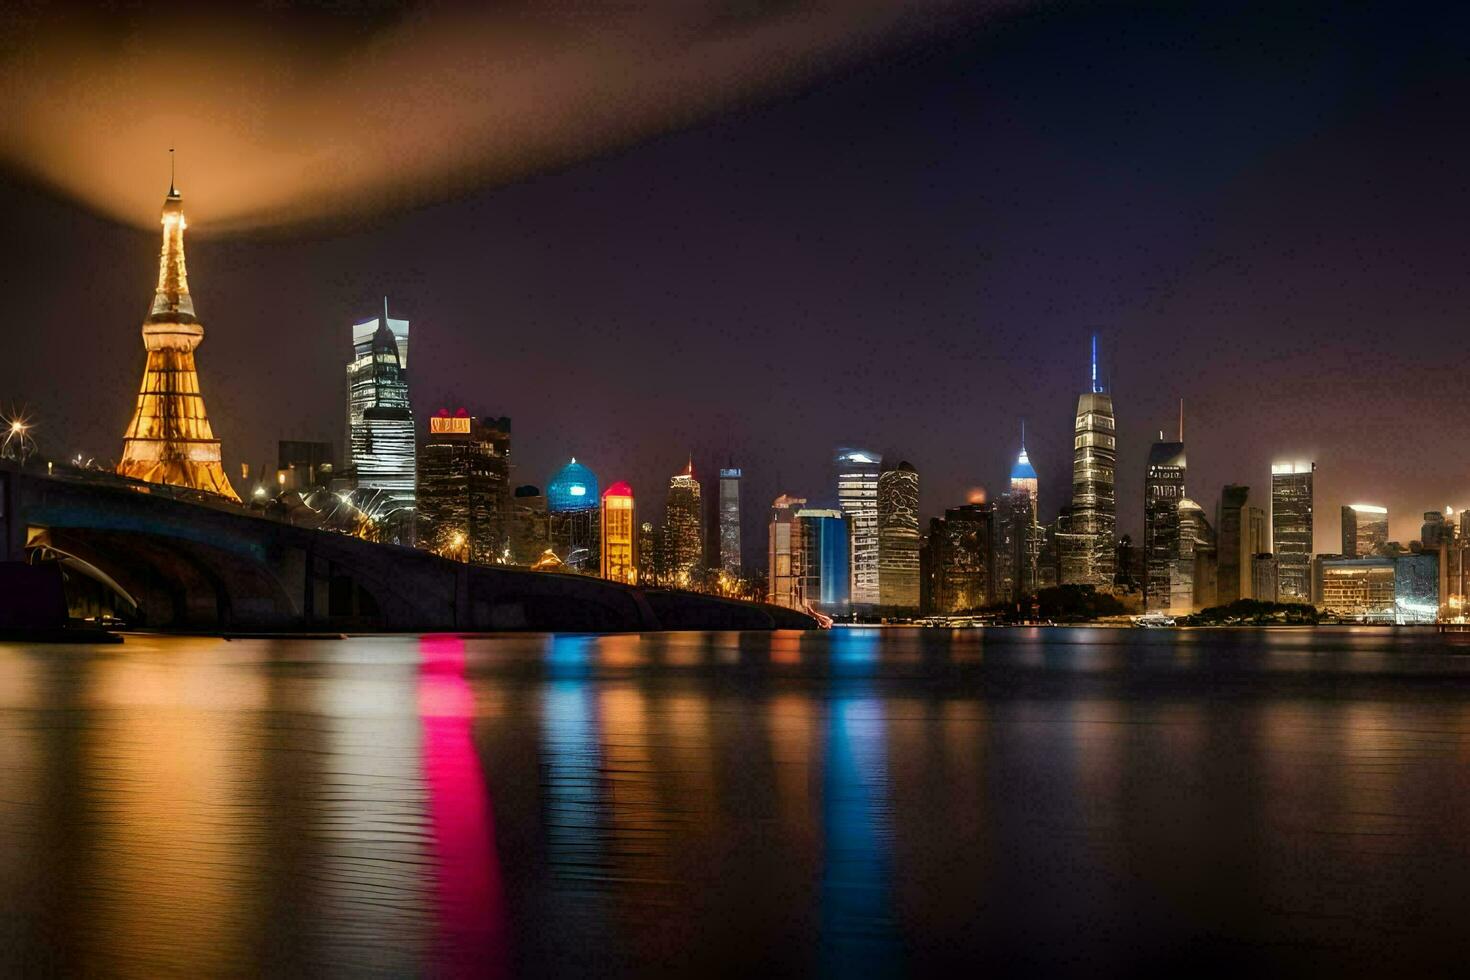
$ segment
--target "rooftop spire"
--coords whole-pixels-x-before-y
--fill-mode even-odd
[[[163,232],[159,274],[155,297],[147,318],[147,322],[195,323],[195,313],[188,287],[184,253],[183,233],[187,225],[182,209],[181,198],[172,178],[172,153],[171,149],[171,181],[169,193],[163,205],[161,217]]]
[[[1091,339],[1091,390],[1095,393],[1103,391],[1098,382],[1098,370],[1097,337],[1094,332]]]
[[[1184,400],[1181,396],[1179,406],[1178,440],[1182,444],[1184,440]]]
[[[170,181],[169,198],[177,198],[179,195],[176,187],[175,172],[175,149],[171,146],[169,150],[170,156]]]

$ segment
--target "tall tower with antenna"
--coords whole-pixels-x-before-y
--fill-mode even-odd
[[[1090,388],[1078,398],[1074,426],[1074,456],[1072,506],[1064,529],[1058,528],[1061,554],[1061,581],[1065,584],[1092,585],[1101,591],[1113,590],[1116,567],[1116,494],[1115,490],[1116,432],[1112,399],[1099,380],[1096,334],[1092,336]]]
[[[133,418],[126,431],[117,474],[146,482],[182,486],[239,501],[222,466],[220,441],[215,437],[206,412],[196,366],[195,352],[205,333],[195,313],[186,274],[183,232],[187,226],[179,193],[173,180],[171,163],[171,184],[162,211],[162,246],[156,296],[141,328],[147,359]]]

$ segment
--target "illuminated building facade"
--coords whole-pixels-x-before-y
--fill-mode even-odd
[[[1160,440],[1151,446],[1145,478],[1144,541],[1145,563],[1144,597],[1146,610],[1172,613],[1176,615],[1187,614],[1192,603],[1193,549],[1189,550],[1190,557],[1187,570],[1181,548],[1180,505],[1185,499],[1186,454],[1183,443]]]
[[[790,608],[801,608],[801,591],[799,571],[794,564],[801,548],[800,538],[801,530],[795,516],[806,504],[807,500],[782,494],[773,501],[768,524],[768,602]]]
[[[600,515],[600,497],[598,480],[591,470],[573,458],[551,478],[547,490],[548,531],[551,549],[569,570],[595,575],[599,567],[600,545],[599,531]]]
[[[1039,479],[1024,447],[1024,431],[1021,450],[1010,472],[1009,487],[1003,501],[1001,520],[1002,532],[997,536],[1003,541],[1004,557],[998,556],[996,578],[998,595],[1015,602],[1035,594],[1040,586],[1040,562],[1043,540],[1043,529],[1039,523]]]
[[[718,521],[719,541],[719,563],[722,570],[734,577],[740,576],[743,567],[740,531],[740,488],[742,473],[740,468],[720,468],[719,475]]]
[[[1093,337],[1092,386],[1079,397],[1075,414],[1072,511],[1067,536],[1061,540],[1062,584],[1094,585],[1099,591],[1112,591],[1115,578],[1116,498],[1115,486],[1116,432],[1113,402],[1098,380],[1096,337]]]
[[[409,400],[408,381],[396,333],[391,328],[385,300],[384,311],[368,341],[360,341],[361,325],[354,327],[354,357],[348,369],[350,435],[349,446],[351,464],[361,500],[374,499],[373,510],[384,515],[408,515],[410,520],[416,504],[417,454],[414,422]]]
[[[1281,602],[1309,602],[1311,594],[1311,560],[1313,552],[1313,494],[1315,462],[1288,462],[1272,464],[1272,540],[1276,563],[1278,597]]]
[[[703,563],[702,503],[701,486],[692,473],[692,459],[684,471],[671,477],[667,494],[664,524],[664,555],[671,584],[682,589],[697,583]]]
[[[879,604],[886,609],[917,611],[919,604],[919,556],[920,544],[919,515],[919,475],[913,466],[906,461],[880,473],[877,490],[879,545]]]
[[[409,320],[388,317],[387,300],[385,296],[382,314],[353,323],[351,329],[352,356],[347,368],[347,399],[346,438],[347,456],[346,465],[350,468],[356,465],[355,448],[362,441],[354,436],[363,429],[364,412],[378,404],[377,375],[373,368],[375,346],[382,345],[377,335],[380,327],[385,326],[392,338],[398,357],[399,370],[406,383],[408,367],[409,333]]]
[[[162,243],[158,284],[153,302],[141,328],[147,356],[134,415],[126,431],[117,473],[121,476],[146,482],[173,485],[211,493],[235,501],[239,500],[223,468],[219,439],[215,438],[204,405],[194,354],[205,333],[195,313],[187,279],[183,238],[186,222],[179,193],[172,183],[162,209]]]
[[[1255,598],[1252,583],[1252,560],[1255,555],[1266,552],[1270,545],[1265,511],[1251,503],[1249,487],[1240,485],[1228,485],[1223,488],[1217,518],[1218,561],[1217,566],[1217,603],[1223,605],[1242,599]]]
[[[1382,553],[1389,539],[1389,521],[1387,508],[1369,504],[1352,504],[1341,507],[1341,554],[1346,557],[1367,557]]]
[[[840,450],[836,456],[838,502],[840,509],[852,519],[852,577],[851,600],[854,607],[875,607],[881,600],[879,565],[878,484],[882,458],[877,454],[861,450]]]
[[[527,567],[536,563],[550,546],[546,498],[535,485],[522,485],[515,488],[511,496],[510,537],[511,559],[513,564]]]
[[[795,521],[798,535],[793,564],[798,580],[798,598],[804,605],[829,616],[843,616],[851,612],[851,562],[852,518],[839,509],[801,509],[796,512]]]
[[[420,457],[417,502],[420,544],[442,555],[481,564],[511,562],[510,418],[479,419],[461,409],[452,416],[446,408],[430,418],[423,451]]]
[[[1398,625],[1433,624],[1441,619],[1441,609],[1446,597],[1446,569],[1442,560],[1444,552],[1422,552],[1415,554],[1398,555],[1394,560],[1395,574],[1394,621]]]
[[[1313,602],[1324,613],[1355,621],[1385,623],[1394,622],[1396,597],[1395,560],[1387,557],[1372,557],[1318,556],[1313,563]]]
[[[995,531],[994,505],[985,502],[947,509],[943,517],[931,518],[927,540],[928,562],[931,581],[929,588],[930,606],[925,612],[943,615],[966,612],[986,606],[992,599],[992,550]]]
[[[636,549],[638,527],[632,489],[628,483],[620,481],[610,486],[602,495],[601,530],[601,574],[604,579],[627,584],[636,584],[638,580]]]

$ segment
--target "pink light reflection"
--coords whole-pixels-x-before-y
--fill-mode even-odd
[[[502,879],[495,842],[492,801],[473,745],[474,696],[464,676],[465,652],[461,636],[438,635],[421,637],[418,705],[423,727],[423,773],[429,796],[432,850],[436,869],[437,931],[432,972],[440,976],[502,977],[509,975],[508,936]]]

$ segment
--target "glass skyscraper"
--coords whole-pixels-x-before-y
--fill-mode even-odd
[[[799,547],[794,564],[799,571],[799,589],[802,599],[814,609],[829,616],[843,616],[851,610],[851,571],[850,548],[852,536],[852,520],[850,516],[837,509],[801,509],[795,515],[799,533]]]
[[[1341,554],[1345,557],[1366,557],[1378,554],[1388,540],[1389,532],[1388,508],[1369,504],[1352,504],[1341,507]]]
[[[1116,498],[1115,486],[1116,440],[1114,411],[1111,397],[1098,381],[1096,337],[1093,337],[1091,387],[1079,397],[1075,416],[1072,507],[1067,536],[1062,542],[1061,567],[1062,584],[1094,585],[1099,590],[1112,591],[1115,576]]]
[[[1281,602],[1307,603],[1311,601],[1311,563],[1313,552],[1313,490],[1315,462],[1287,462],[1272,464],[1272,534],[1273,550],[1276,557],[1277,593]]]
[[[878,480],[879,564],[880,606],[906,611],[917,611],[919,604],[919,560],[920,542],[919,519],[919,475],[913,466],[905,460],[895,468],[882,470]]]
[[[742,470],[732,467],[719,470],[719,550],[720,568],[732,576],[740,576],[743,567],[740,534],[740,486]]]
[[[836,456],[837,478],[837,495],[839,508],[852,519],[852,542],[851,551],[852,573],[851,601],[854,607],[875,607],[880,601],[878,492],[881,458],[878,454],[859,450],[840,450]]]
[[[1182,442],[1157,441],[1151,447],[1145,479],[1144,560],[1145,564],[1144,597],[1146,610],[1187,615],[1191,601],[1182,581],[1180,519],[1180,504],[1185,498],[1186,453]]]
[[[353,326],[353,359],[347,369],[348,388],[349,462],[354,474],[360,507],[376,517],[390,538],[406,543],[412,539],[412,518],[416,503],[417,464],[416,436],[408,389],[408,378],[403,353],[407,344],[407,321],[389,321],[385,299],[384,310],[370,336],[362,338],[368,321]]]

